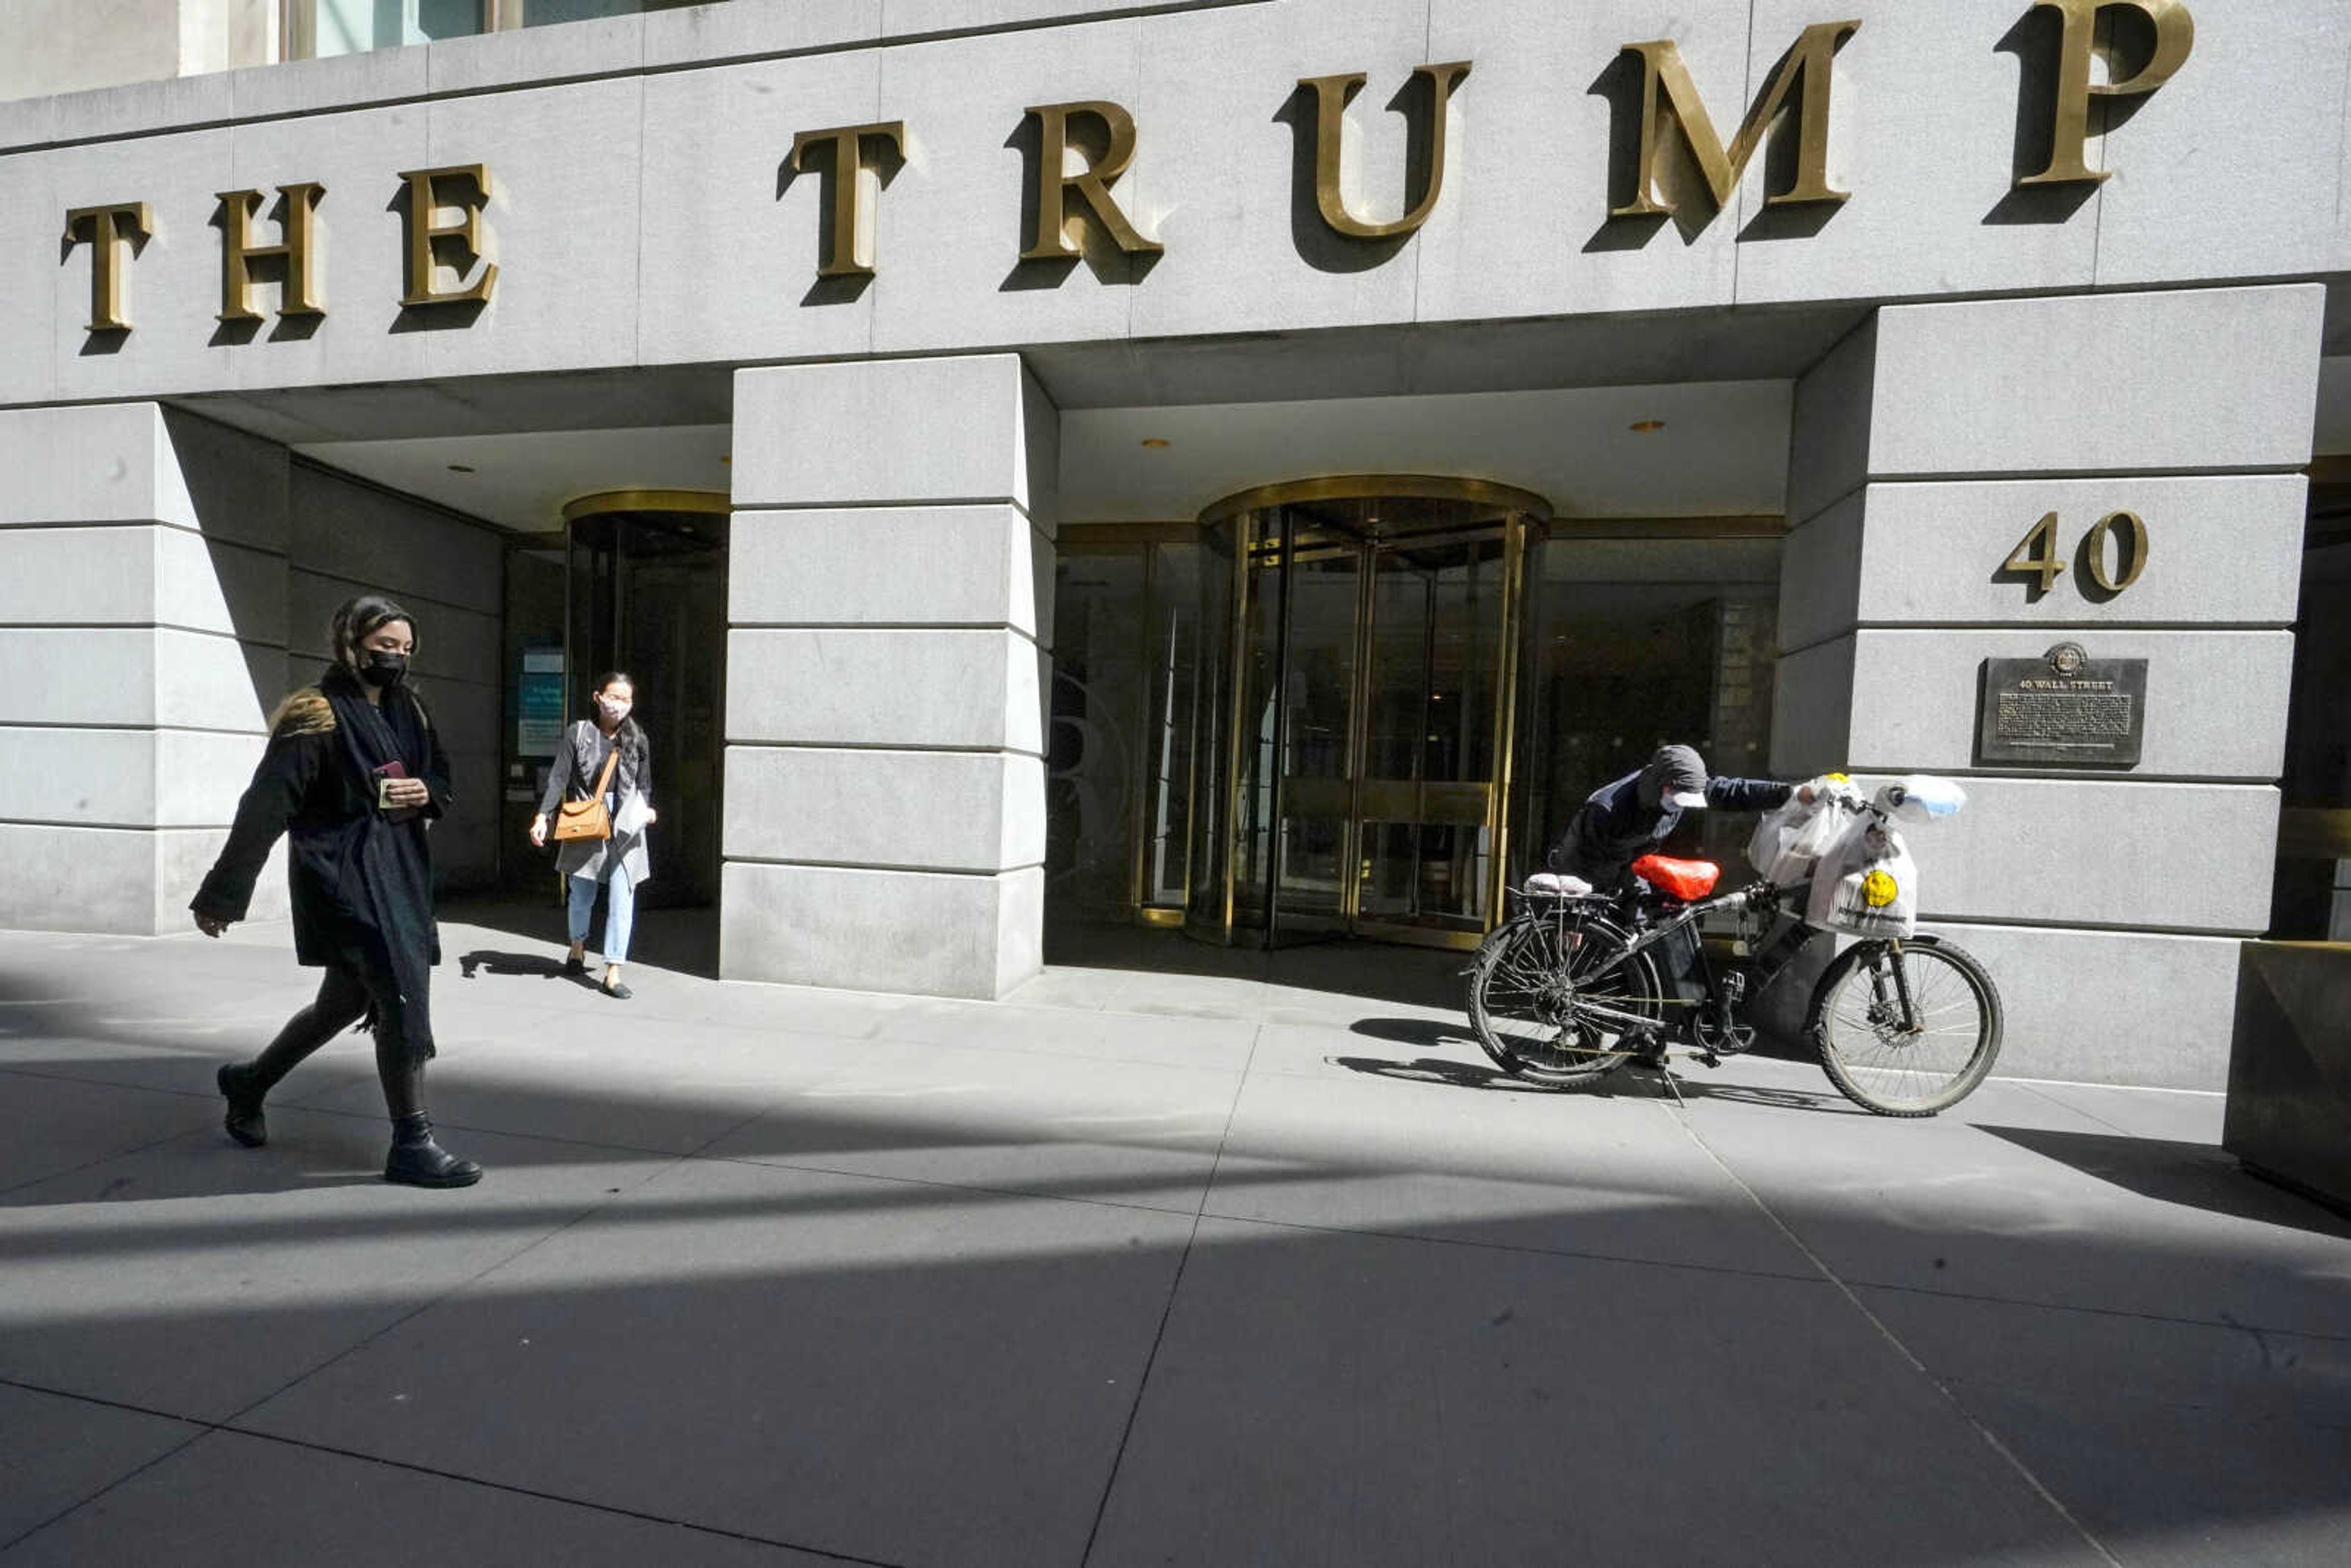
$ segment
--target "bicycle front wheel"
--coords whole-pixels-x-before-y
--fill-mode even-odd
[[[1535,917],[1507,926],[1481,947],[1471,970],[1468,1019],[1481,1046],[1497,1064],[1517,1077],[1562,1088],[1594,1081],[1621,1065],[1636,1041],[1630,1038],[1656,1026],[1657,985],[1646,953],[1621,960],[1627,940],[1614,926],[1596,919],[1574,925]]]
[[[1900,943],[1862,942],[1833,960],[1813,995],[1810,1023],[1824,1071],[1842,1093],[1876,1114],[1923,1118],[1956,1103],[1976,1089],[1989,1073],[2001,1046],[2003,1017],[1996,987],[1982,965],[1965,951],[1930,936]]]

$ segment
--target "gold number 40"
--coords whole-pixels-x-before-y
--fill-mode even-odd
[[[2116,511],[2099,519],[2085,536],[2076,556],[2085,597],[2110,598],[2131,586],[2142,573],[2148,559],[2149,537],[2146,522],[2134,512]],[[2058,544],[2058,514],[2054,510],[2043,516],[2022,538],[2001,567],[1998,576],[2039,580],[2028,591],[2035,601],[2051,591],[2067,568]],[[2109,553],[2115,555],[2115,570],[2108,570]]]

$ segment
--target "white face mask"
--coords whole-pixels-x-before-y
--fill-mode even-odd
[[[632,706],[629,701],[602,697],[598,697],[597,704],[601,714],[610,722],[616,724],[626,717]]]

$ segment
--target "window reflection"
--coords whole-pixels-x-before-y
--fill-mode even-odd
[[[425,43],[486,33],[659,11],[712,0],[291,0],[286,14],[285,54],[287,58],[324,57]]]

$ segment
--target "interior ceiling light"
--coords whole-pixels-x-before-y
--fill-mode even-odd
[[[474,466],[462,464],[453,463],[447,465],[449,472],[463,474],[472,474],[477,471]]]
[[[1634,433],[1647,434],[1656,432],[1665,427],[1665,422],[1658,419],[1649,418],[1636,421],[1631,423],[1628,428]]]
[[[1143,438],[1140,444],[1144,448],[1157,450],[1169,448],[1172,444],[1168,439],[1155,436]]]

